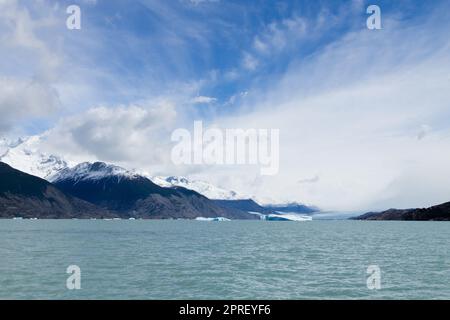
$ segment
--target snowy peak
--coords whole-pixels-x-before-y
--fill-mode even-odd
[[[184,177],[171,176],[166,178],[166,181],[171,184],[188,184],[190,183],[188,179]]]
[[[154,183],[159,185],[163,187],[181,187],[195,191],[205,196],[210,199],[231,200],[244,199],[245,197],[241,195],[238,195],[235,191],[223,189],[212,184],[204,181],[198,180],[191,180],[185,177],[181,176],[172,176],[166,177],[156,176],[150,178]]]
[[[168,188],[180,187],[191,190],[201,194],[210,199],[217,200],[237,200],[252,199],[261,204],[265,204],[277,211],[289,210],[289,212],[295,211],[308,210],[300,204],[288,203],[281,205],[272,205],[277,202],[272,199],[264,199],[258,198],[223,188],[202,180],[192,179],[190,177],[178,176],[152,176],[144,171],[131,171],[118,166],[107,164],[103,162],[97,162],[91,163],[87,162],[79,164],[75,166],[75,162],[69,162],[61,156],[45,152],[45,135],[9,140],[0,137],[0,161],[5,163],[23,172],[54,182],[65,180],[72,180],[76,181],[85,180],[98,180],[108,177],[116,177],[119,181],[124,178],[133,179],[144,177],[149,179],[158,186]]]
[[[80,164],[79,164],[72,168],[66,168],[60,171],[54,175],[49,177],[50,182],[57,182],[65,180],[83,181],[90,180],[99,180],[105,178],[112,177],[116,177],[120,179],[125,178],[132,179],[142,177],[133,171],[127,170],[121,167],[109,164],[102,162],[95,162],[93,163],[85,162]]]
[[[21,138],[13,142],[3,139],[0,140],[0,161],[4,162],[17,169],[26,173],[46,179],[68,166],[66,162],[62,158],[55,155],[44,153],[39,150],[41,136],[34,136],[26,138]]]
[[[45,138],[44,136],[32,136],[27,138],[23,138],[13,141],[0,138],[0,160],[19,170],[38,177],[54,182],[70,179],[77,180],[98,180],[105,177],[114,176],[120,178],[126,177],[131,178],[139,177],[136,171],[130,171],[120,167],[100,162],[91,163],[85,162],[72,167],[73,163],[68,163],[60,156],[45,153],[40,149]],[[142,174],[141,176],[148,178],[161,187],[181,187],[195,191],[211,199],[232,200],[249,198],[232,191],[221,188],[205,181],[197,180],[192,180],[186,177],[180,176],[151,176],[147,174]]]

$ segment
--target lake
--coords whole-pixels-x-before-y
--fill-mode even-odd
[[[123,220],[105,221],[99,220],[0,220],[0,299],[7,299],[402,299],[450,299],[450,222],[313,221],[307,222],[234,221],[214,222],[199,221]],[[81,269],[81,290],[70,290],[66,287],[67,269],[72,264]],[[380,269],[380,289],[368,289],[367,279],[373,275],[366,271],[370,265]]]

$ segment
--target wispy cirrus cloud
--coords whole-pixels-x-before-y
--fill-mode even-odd
[[[293,61],[280,80],[259,89],[253,88],[243,107],[247,114],[218,121],[224,126],[280,128],[281,163],[279,176],[259,178],[256,184],[248,184],[255,176],[243,170],[228,183],[238,190],[247,186],[247,193],[284,199],[297,199],[316,204],[326,209],[352,210],[385,209],[392,207],[421,207],[447,201],[450,189],[444,180],[448,173],[446,162],[450,157],[450,126],[444,120],[448,115],[450,60],[450,43],[446,34],[450,27],[441,14],[442,8],[433,11],[425,18],[405,22],[398,16],[385,16],[383,31],[373,33],[363,28],[349,33],[306,58]],[[320,179],[314,183],[298,185],[298,181],[320,171]]]

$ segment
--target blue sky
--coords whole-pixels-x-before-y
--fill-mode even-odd
[[[202,108],[194,109],[203,117],[238,112],[240,100],[255,88],[262,89],[270,86],[286,73],[290,66],[317,53],[353,31],[365,28],[367,16],[365,8],[373,2],[360,0],[330,1],[268,1],[182,0],[160,1],[143,0],[133,1],[71,0],[67,1],[42,1],[32,4],[17,0],[17,6],[41,24],[33,29],[35,35],[47,48],[61,60],[56,81],[63,84],[71,83],[90,84],[94,93],[89,93],[85,100],[81,95],[74,99],[59,93],[63,112],[70,113],[101,104],[106,105],[128,104],[137,101],[173,95],[183,95],[186,103],[194,96],[210,97]],[[395,18],[406,23],[419,23],[428,17],[433,8],[438,7],[440,1],[405,1],[377,1],[386,16]],[[27,73],[29,77],[40,77],[40,70],[36,70],[38,63],[32,59],[28,64],[21,61],[13,65],[4,60],[1,66],[3,74]],[[63,28],[66,17],[65,8],[72,4],[80,5],[82,12],[82,30],[70,31]],[[25,129],[26,133],[33,133],[51,125],[51,121],[26,119],[32,121]],[[445,7],[444,0],[440,4]]]
[[[268,86],[284,73],[290,64],[321,50],[352,30],[364,28],[367,16],[365,9],[369,2],[335,1],[217,1],[175,1],[99,1],[94,5],[82,4],[83,28],[80,32],[66,33],[63,40],[73,50],[65,50],[74,68],[93,68],[104,73],[109,80],[113,79],[120,88],[133,88],[127,96],[102,94],[105,103],[129,102],[179,90],[177,86],[193,86],[194,94],[216,98],[218,106],[225,104],[233,96],[255,87]],[[380,1],[384,13],[406,20],[419,20],[428,15],[431,3],[423,1]],[[258,43],[265,47],[258,50]],[[224,108],[217,108],[220,113]]]
[[[310,1],[144,0],[128,1],[114,0],[42,1],[0,0],[0,135],[11,138],[24,135],[45,134],[46,140],[42,147],[78,161],[98,159],[159,174],[183,174],[197,176],[222,186],[266,198],[307,202],[332,209],[384,208],[390,206],[421,206],[447,200],[450,189],[445,181],[450,133],[449,117],[450,50],[448,13],[450,9],[449,1],[394,1],[336,0]],[[282,165],[279,176],[262,178],[249,168],[235,169],[211,167],[175,168],[169,163],[170,133],[177,127],[191,128],[194,119],[225,127],[281,128]],[[65,26],[67,5],[79,4],[82,15],[81,30],[68,30]],[[368,30],[366,8],[371,4],[380,5],[383,30]]]
[[[61,56],[64,61],[61,69],[67,69],[66,75],[59,75],[61,82],[91,83],[98,90],[86,100],[62,101],[66,111],[70,112],[100,104],[114,105],[178,93],[193,96],[197,95],[214,98],[210,104],[200,110],[203,116],[237,111],[231,102],[254,87],[263,88],[270,85],[285,74],[290,65],[315,54],[352,31],[365,28],[367,16],[365,9],[372,1],[203,1],[176,0],[166,1],[100,1],[43,1],[33,5],[19,1],[19,6],[27,9],[32,18],[44,20],[48,16],[55,20],[35,30],[36,36],[45,42],[49,50]],[[377,1],[386,16],[394,16],[402,21],[413,23],[427,17],[437,2],[417,1]],[[63,28],[66,17],[65,8],[71,4],[78,4],[82,11],[82,31],[70,31]],[[16,66],[5,65],[3,69],[16,74]],[[24,72],[35,72],[34,68],[24,65]]]

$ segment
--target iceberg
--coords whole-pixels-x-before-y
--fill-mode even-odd
[[[310,216],[305,215],[301,215],[293,213],[288,214],[282,213],[278,214],[270,214],[266,216],[266,220],[273,221],[312,221],[312,217]]]
[[[198,217],[196,218],[195,219],[195,220],[200,221],[231,221],[230,219],[222,217],[207,218],[205,217]]]
[[[290,213],[278,212],[275,214],[264,214],[257,212],[253,212],[249,211],[248,213],[252,214],[257,215],[259,216],[261,220],[270,221],[312,221],[312,216],[307,215],[303,215],[295,213]]]

